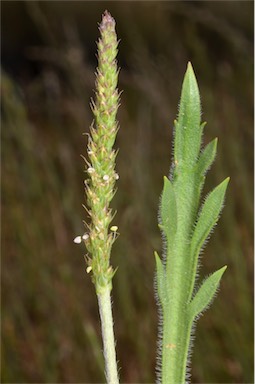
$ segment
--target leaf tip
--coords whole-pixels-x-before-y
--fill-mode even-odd
[[[189,70],[193,72],[194,72],[193,69],[191,62],[192,61],[188,61],[187,68],[187,72]]]
[[[224,185],[224,190],[225,192],[227,188],[230,180],[230,177],[226,177],[228,178],[224,179],[222,183],[220,184]]]
[[[196,81],[195,82],[197,86],[197,83],[195,73],[192,65],[190,61],[189,60],[187,67],[186,74],[184,75],[190,79],[192,78],[192,81]]]
[[[219,185],[218,188],[220,186],[224,188],[224,192],[225,191],[227,187],[230,180],[230,177],[228,177],[222,181]]]

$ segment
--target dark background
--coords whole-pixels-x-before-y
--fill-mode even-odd
[[[243,1],[110,2],[40,1],[1,1],[2,60],[1,108],[2,116],[2,359],[2,383],[95,383],[104,381],[99,318],[94,288],[85,270],[84,247],[73,244],[73,238],[82,233],[86,214],[82,207],[84,167],[80,154],[86,154],[86,135],[93,117],[89,107],[94,88],[98,23],[104,10],[108,9],[116,20],[120,40],[118,60],[120,67],[119,89],[123,91],[118,117],[121,126],[115,147],[120,149],[116,166],[120,177],[113,206],[118,212],[114,223],[119,226],[120,236],[113,249],[112,265],[120,267],[114,279],[113,304],[121,383],[148,383],[156,381],[154,372],[157,329],[157,317],[153,285],[155,265],[152,251],[161,249],[161,241],[157,223],[158,200],[162,187],[163,175],[167,175],[171,160],[173,121],[177,113],[182,81],[188,61],[192,62],[200,87],[204,120],[208,121],[204,136],[204,144],[217,136],[219,140],[218,158],[208,174],[204,194],[229,175],[231,180],[222,217],[203,254],[201,277],[227,264],[228,268],[223,278],[220,293],[212,306],[198,322],[192,362],[192,383],[253,383],[253,75],[253,2]]]

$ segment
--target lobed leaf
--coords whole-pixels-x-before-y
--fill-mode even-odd
[[[205,175],[208,170],[212,164],[216,156],[217,144],[218,139],[216,138],[210,142],[204,149],[201,153],[199,157],[194,171],[196,176],[197,183],[196,188],[197,186],[196,193],[194,199],[196,198],[197,202],[197,207],[199,204],[201,192],[202,189],[205,181]],[[204,123],[202,126],[206,125]]]
[[[199,254],[199,252],[204,243],[217,221],[223,205],[226,189],[230,178],[226,178],[223,182],[216,187],[207,197],[203,206],[196,225],[191,242],[191,257],[194,257]]]
[[[158,297],[163,308],[164,301],[164,297],[166,294],[166,279],[164,266],[157,252],[155,250],[154,254],[156,263],[156,277],[157,289]]]
[[[193,299],[188,305],[188,309],[189,315],[190,315],[192,320],[208,307],[216,293],[219,284],[223,274],[228,266],[223,267],[212,274],[207,278],[205,280],[201,286]]]
[[[204,149],[202,153],[200,155],[197,163],[196,170],[199,175],[204,176],[205,174],[212,164],[215,158],[217,149],[217,145],[218,139],[216,138],[210,142]]]
[[[161,199],[160,214],[161,223],[159,226],[164,232],[168,242],[173,243],[173,241],[177,226],[177,209],[174,189],[172,184],[170,180],[166,177],[164,177],[164,185]]]

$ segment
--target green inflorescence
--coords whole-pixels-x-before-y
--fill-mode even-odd
[[[116,60],[118,43],[115,28],[115,21],[108,11],[104,11],[99,28],[101,36],[98,42],[98,66],[96,74],[96,98],[92,102],[91,107],[95,118],[90,128],[87,150],[89,161],[85,159],[86,165],[85,171],[89,177],[85,182],[85,190],[88,208],[84,206],[90,217],[90,223],[85,223],[89,231],[82,236],[75,237],[74,242],[79,243],[83,240],[89,253],[86,257],[87,265],[86,273],[91,273],[97,296],[101,323],[106,380],[108,384],[118,384],[119,380],[114,336],[111,300],[112,279],[115,272],[110,264],[111,248],[117,236],[118,227],[114,225],[109,229],[110,224],[114,216],[110,207],[110,203],[115,193],[115,184],[119,177],[115,170],[115,161],[117,153],[113,148],[118,128],[116,117],[119,104],[119,93],[117,88],[118,76],[118,69]]]
[[[88,267],[87,272],[92,272],[92,278],[96,288],[97,293],[103,292],[105,288],[111,286],[112,282],[112,278],[115,272],[110,265],[110,255],[112,245],[116,238],[116,231],[109,232],[108,228],[113,218],[113,214],[109,205],[115,193],[115,185],[116,181],[119,177],[115,170],[115,160],[117,152],[113,148],[118,128],[118,124],[116,120],[116,116],[119,104],[119,94],[117,88],[118,74],[118,70],[116,58],[118,42],[115,30],[115,22],[111,15],[106,11],[103,16],[99,29],[101,34],[98,44],[98,66],[96,74],[96,98],[91,105],[94,116],[94,122],[91,127],[91,134],[88,141],[88,153],[89,161],[86,171],[89,177],[85,182],[85,188],[89,215],[91,219],[90,224],[87,224],[89,230],[87,235],[84,239],[87,249],[92,256],[87,258]]]
[[[206,309],[214,297],[221,278],[226,269],[226,265],[208,277],[198,290],[195,283],[197,275],[198,257],[205,242],[218,220],[223,204],[229,178],[226,179],[213,190],[207,197],[201,209],[199,210],[200,199],[206,173],[213,162],[216,154],[217,138],[210,142],[201,152],[201,144],[204,125],[200,123],[201,111],[199,91],[196,79],[191,64],[189,63],[183,82],[178,119],[175,123],[174,158],[170,178],[164,177],[164,185],[160,205],[160,216],[159,225],[167,248],[162,261],[155,251],[157,292],[161,313],[163,326],[159,336],[161,361],[159,368],[158,379],[164,384],[183,384],[188,380],[187,367],[188,355],[191,343],[190,339],[194,322],[201,312]]]

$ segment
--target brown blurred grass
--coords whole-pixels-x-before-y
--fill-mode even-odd
[[[119,268],[114,281],[113,298],[118,357],[121,363],[121,381],[128,383],[148,383],[154,381],[157,317],[153,289],[154,267],[153,250],[161,247],[160,233],[157,228],[157,210],[163,175],[168,174],[171,155],[171,140],[173,121],[176,115],[182,79],[188,59],[192,61],[200,86],[203,108],[203,117],[207,122],[204,143],[217,136],[219,140],[219,152],[215,163],[207,178],[205,193],[227,176],[232,177],[222,218],[203,254],[202,276],[228,263],[228,269],[221,286],[221,291],[212,307],[198,322],[192,365],[192,383],[249,383],[253,381],[253,307],[252,298],[253,276],[253,168],[252,3],[240,2],[161,2],[112,3],[68,2],[22,3],[24,15],[17,28],[26,29],[24,18],[43,41],[37,46],[25,45],[23,49],[30,60],[38,62],[38,73],[33,77],[2,75],[2,341],[2,383],[32,382],[95,383],[104,381],[98,313],[93,286],[85,270],[82,247],[73,245],[72,238],[83,231],[82,221],[87,215],[81,207],[83,201],[83,162],[79,155],[85,153],[86,136],[92,117],[89,106],[94,80],[94,53],[96,49],[94,42],[97,38],[96,23],[106,7],[116,19],[118,35],[121,39],[119,59],[122,68],[119,87],[124,90],[119,111],[120,129],[116,145],[120,149],[117,166],[120,177],[117,194],[113,203],[118,212],[114,224],[118,224],[121,234],[113,250],[112,263]],[[2,8],[6,19],[19,18],[18,3],[9,4]],[[4,28],[3,39],[9,40]]]

